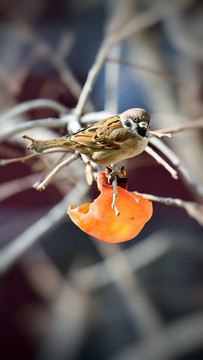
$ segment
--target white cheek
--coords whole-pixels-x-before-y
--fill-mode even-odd
[[[132,131],[135,133],[137,133],[137,124],[133,123],[132,127]]]
[[[137,136],[139,136],[138,133],[137,128],[137,124],[136,124],[133,122],[130,128],[126,129],[134,135]]]

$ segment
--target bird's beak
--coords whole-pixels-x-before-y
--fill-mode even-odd
[[[148,129],[149,125],[150,124],[146,121],[143,121],[139,122],[139,127],[146,129]]]

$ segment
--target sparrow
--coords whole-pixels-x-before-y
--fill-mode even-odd
[[[36,142],[34,142],[27,147],[37,153],[40,153],[48,149],[58,147],[69,149],[73,149],[87,156],[92,161],[98,164],[105,165],[116,163],[122,160],[136,156],[144,151],[148,143],[150,134],[150,116],[147,111],[141,108],[133,108],[127,110],[120,114],[111,116],[105,119],[80,129],[72,135],[68,135],[51,140]]]

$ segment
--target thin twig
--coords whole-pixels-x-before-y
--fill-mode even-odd
[[[203,204],[198,203],[189,201],[186,201],[178,198],[162,197],[149,194],[145,194],[141,193],[140,195],[141,195],[145,198],[151,201],[157,202],[165,205],[178,207],[185,210],[188,214],[190,216],[194,218],[199,224],[203,226]],[[137,191],[136,194],[140,194]]]
[[[203,118],[202,118],[192,121],[189,123],[182,125],[169,128],[161,129],[157,130],[157,133],[162,133],[162,132],[167,134],[168,133],[174,134],[175,133],[188,130],[192,130],[196,129],[203,128]]]
[[[119,112],[119,103],[118,98],[119,100],[120,79],[120,68],[119,64],[105,63],[105,74],[104,78],[105,84],[104,95],[105,93],[104,103],[104,107],[105,111],[109,111],[116,114]],[[119,57],[121,52],[122,48],[123,47],[119,44],[111,48],[109,52],[118,55]]]
[[[41,127],[46,128],[48,127],[53,128],[59,128],[57,129],[66,128],[70,124],[69,128],[70,132],[73,132],[79,129],[81,126],[80,122],[77,119],[77,124],[75,124],[75,116],[74,114],[69,112],[69,113],[64,116],[60,118],[48,118],[36,120],[31,120],[24,123],[18,124],[16,124],[14,129],[9,130],[0,135],[0,142],[2,142],[6,140],[10,137],[21,132],[29,130],[33,128]],[[111,115],[107,112],[101,111],[98,112],[94,112],[83,115],[81,119],[81,123],[85,123],[99,121]],[[31,108],[28,109],[28,103],[25,111],[29,111]],[[4,117],[4,115],[1,116]]]
[[[146,10],[141,13],[137,15],[129,22],[125,25],[121,26],[119,30],[116,27],[116,31],[109,34],[107,34],[100,47],[98,52],[94,63],[88,74],[86,82],[81,93],[76,107],[75,112],[78,117],[81,115],[84,106],[90,94],[94,84],[103,65],[108,52],[111,47],[116,44],[128,38],[137,32],[157,23],[158,22],[169,15],[186,7],[190,4],[191,0],[185,0],[178,3],[173,1],[170,5],[167,1],[159,1],[154,4]],[[115,15],[120,19],[120,14],[119,12]],[[116,22],[115,19],[111,20]],[[120,10],[123,10],[122,6]]]
[[[138,330],[140,336],[143,337],[149,336],[153,332],[155,328],[158,329],[162,323],[162,319],[159,313],[145,293],[141,286],[140,286],[135,274],[132,269],[131,264],[129,264],[128,260],[124,253],[121,250],[118,244],[109,245],[108,248],[103,242],[99,242],[94,239],[94,244],[99,252],[101,256],[104,260],[104,265],[106,268],[108,275],[111,279],[112,282],[118,291],[130,315],[132,322],[133,329],[137,333]],[[125,272],[125,281],[117,274],[121,272]],[[114,261],[112,261],[112,254],[114,258]]]
[[[21,132],[29,130],[35,128],[40,127],[45,128],[49,127],[54,128],[59,128],[57,129],[64,128],[67,124],[67,119],[65,118],[59,118],[61,119],[55,118],[47,118],[49,119],[45,119],[26,121],[28,122],[16,125],[15,124],[15,128],[13,128],[5,132],[3,133],[5,134],[0,135],[0,142],[2,142],[15,135]]]
[[[111,46],[109,42],[105,40],[102,44],[99,50],[94,63],[91,69],[89,70],[86,82],[80,95],[77,105],[76,104],[75,112],[78,117],[81,115],[86,102],[88,99],[94,84],[95,83],[100,71],[104,61],[106,55]]]
[[[24,176],[21,178],[20,178],[1,184],[0,191],[0,201],[3,201],[13,196],[14,195],[24,191],[31,188],[33,183],[37,180],[38,174],[32,174],[30,175]]]
[[[6,271],[32,246],[44,235],[51,232],[56,226],[60,224],[65,217],[68,204],[72,203],[77,204],[85,195],[89,189],[88,185],[82,178],[65,197],[46,214],[25,230],[10,243],[6,246],[0,251],[0,274],[2,274]]]
[[[197,15],[198,13],[196,8],[196,17],[194,11],[194,19],[192,14],[188,18],[187,14],[181,13],[181,12],[175,16],[168,19],[167,20],[164,25],[164,30],[171,44],[173,45],[174,49],[178,49],[179,52],[183,54],[187,57],[191,58],[194,63],[197,62],[202,63],[203,59],[203,54],[202,41],[201,37],[194,35],[202,32],[202,17]],[[193,25],[195,21],[195,27],[196,31],[194,31],[194,25],[192,26],[192,22]],[[201,7],[200,12],[201,14]]]
[[[159,76],[176,85],[184,85],[179,81],[181,80],[176,80],[178,79],[174,77],[169,75],[166,73],[149,67],[141,64],[137,64],[133,62],[121,59],[118,59],[110,57],[106,57],[105,60],[105,61],[110,62],[117,63],[128,66],[135,67],[146,72],[150,72],[150,74],[153,74]]]
[[[115,209],[115,215],[118,216],[119,216],[120,213],[117,208],[116,203],[116,197],[118,196],[117,187],[117,177],[114,177],[113,182],[112,180],[113,193],[113,197],[112,208]]]
[[[73,162],[78,158],[79,158],[80,154],[78,152],[74,152],[76,153],[68,158],[63,161],[62,161],[52,169],[41,183],[34,186],[37,189],[35,190],[41,191],[46,189],[47,185],[51,182],[58,172],[64,168],[65,167],[69,165]]]
[[[191,255],[191,252],[202,259],[203,257],[203,251],[201,244],[193,239],[189,242],[185,239],[174,239],[172,233],[159,230],[144,238],[141,242],[137,242],[122,251],[130,267],[131,271],[135,272],[150,265],[172,250],[175,249],[187,250]],[[130,270],[128,268],[119,266],[119,272],[118,270],[118,266],[116,267],[120,260],[120,253],[115,253],[103,261],[89,266],[83,266],[71,272],[71,279],[75,282],[78,287],[84,291],[93,291],[112,284],[112,281],[116,279],[122,281],[126,273]],[[111,267],[117,268],[113,278],[107,270],[106,262],[111,263]]]
[[[82,290],[86,291],[90,291],[100,289],[104,286],[108,286],[115,279],[120,280],[129,272],[129,268],[121,266],[119,266],[119,271],[116,271],[113,278],[107,269],[111,266],[114,269],[119,262],[120,258],[120,253],[115,253],[104,260],[95,264],[88,266],[84,266],[71,272],[71,278]],[[122,252],[125,257],[130,269],[134,272],[139,270],[155,261],[170,251],[170,249],[174,247],[174,243],[170,241],[167,236],[163,236],[163,233],[160,231],[152,234],[148,236],[140,242],[134,244],[128,248],[123,250]],[[106,266],[106,262],[110,264]]]
[[[182,0],[181,2],[173,1],[169,1],[171,2],[161,0],[157,1],[145,10],[137,14],[122,28],[114,34],[112,41],[113,45],[124,40],[128,38],[134,34],[149,27],[154,25],[170,15],[180,11],[188,7],[192,2],[192,0]]]
[[[175,359],[182,358],[193,352],[195,350],[201,349],[203,341],[203,311],[197,311],[196,313],[190,314],[173,321],[166,326],[154,331],[149,338],[145,337],[145,339],[141,342],[131,344],[121,351],[121,350],[110,359],[114,360],[139,359],[148,359],[152,360],[163,359]]]
[[[185,201],[181,199],[177,198],[166,197],[162,197],[149,194],[141,193],[135,191],[136,194],[141,195],[145,198],[151,201],[154,201],[168,206],[172,206],[179,207],[184,209],[185,207],[185,203],[188,203],[194,205],[198,204],[194,202]]]
[[[157,138],[154,137],[150,139],[150,143],[151,143],[158,148],[157,149],[163,153],[169,160],[173,165],[177,167],[178,171],[183,177],[185,181],[190,187],[198,196],[203,197],[203,188],[202,186],[194,176],[187,168],[185,165],[176,154],[176,153],[167,146],[164,142]]]
[[[54,51],[52,48],[40,35],[32,26],[30,22],[28,22],[26,18],[21,17],[21,23],[20,25],[23,29],[23,33],[26,33],[26,35],[32,42],[35,45],[37,53],[42,57],[46,58],[58,72],[62,82],[67,86],[74,97],[78,99],[82,89],[80,84],[75,77],[63,57],[61,51]],[[90,111],[94,108],[92,106],[89,102],[86,106],[86,110]]]
[[[35,38],[36,42],[35,42],[37,49],[55,68],[58,72],[59,76],[61,80],[68,88],[74,97],[77,101],[79,97],[81,92],[82,88],[80,84],[72,72],[68,65],[66,59],[65,61],[62,55],[61,57],[61,52],[54,51],[48,43],[47,43],[37,34],[36,33],[34,29],[32,29],[34,32],[33,37]],[[93,109],[91,102],[88,102],[86,106],[86,111],[92,111]]]
[[[55,68],[58,72],[59,76],[61,80],[68,88],[76,100],[77,99],[78,99],[80,95],[82,88],[81,86],[72,73],[66,61],[65,61],[57,55],[57,53],[52,50],[47,44],[42,45],[46,47],[44,54],[43,54],[48,60]],[[86,106],[86,111],[92,111],[93,107],[91,103],[89,101]]]
[[[146,152],[151,156],[160,164],[171,174],[172,178],[177,180],[178,179],[178,175],[177,171],[170,166],[163,158],[154,151],[151,147],[147,146],[145,149]]]
[[[11,109],[3,113],[0,117],[0,122],[4,122],[9,120],[12,118],[17,117],[22,114],[31,111],[35,109],[41,109],[41,108],[45,109],[49,109],[57,112],[61,116],[66,115],[69,110],[67,107],[56,101],[47,99],[36,99],[38,100],[34,100],[23,102],[15,106]]]
[[[155,136],[153,137],[157,137],[161,139],[164,138],[171,138],[171,134],[169,133],[165,133],[157,131],[151,131],[150,129],[150,137]]]
[[[70,149],[66,150],[67,149],[62,149],[60,150],[50,150],[42,153],[38,153],[32,154],[22,157],[10,159],[0,159],[0,166],[4,166],[10,164],[20,162],[20,163],[24,163],[24,162],[34,158],[38,158],[44,155],[56,153],[62,153],[60,152],[66,153],[64,152],[71,153],[75,152],[75,151]]]

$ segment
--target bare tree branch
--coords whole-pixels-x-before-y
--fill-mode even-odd
[[[157,147],[158,150],[162,152],[169,160],[173,165],[177,167],[178,171],[182,176],[187,185],[192,189],[192,191],[202,198],[203,196],[203,188],[202,186],[194,176],[187,168],[185,165],[176,154],[176,153],[167,146],[164,142],[159,139],[155,138],[151,138],[150,141],[153,145]]]
[[[155,24],[160,21],[164,18],[175,12],[187,7],[191,2],[191,0],[184,0],[178,3],[173,0],[170,4],[166,1],[159,1],[154,4],[150,7],[141,13],[133,17],[131,21],[124,25],[123,24],[119,27],[117,23],[116,31],[111,32],[107,34],[102,43],[96,56],[95,62],[90,70],[85,84],[80,95],[75,111],[76,116],[80,116],[82,112],[84,106],[90,94],[94,84],[103,65],[106,57],[110,48],[114,45],[128,38],[137,32],[142,30],[150,26]],[[119,10],[116,14],[117,19],[121,19]],[[123,7],[121,6],[120,10],[122,11]],[[113,22],[117,20],[116,19],[112,19]]]
[[[134,344],[129,346],[111,358],[113,360],[140,359],[148,359],[152,360],[163,359],[173,359],[178,358],[202,347],[203,337],[203,314],[201,311],[194,314],[186,316],[173,322],[167,326],[158,330],[153,333],[151,337],[142,342],[138,344]]]
[[[38,158],[40,157],[48,154],[59,153],[63,152],[64,153],[73,153],[76,151],[69,149],[62,149],[60,150],[52,150],[41,153],[36,153],[32,154],[22,157],[10,159],[0,159],[0,166],[4,166],[9,164],[16,163],[18,162],[23,163],[29,160],[34,158]]]
[[[158,70],[151,68],[150,68],[147,66],[129,61],[121,59],[118,59],[110,57],[106,57],[105,60],[105,61],[109,62],[118,63],[122,65],[124,65],[134,67],[149,73],[154,75],[159,76],[176,85],[184,85],[178,79],[168,74]]]
[[[156,131],[161,133],[163,132],[166,133],[170,133],[172,134],[177,133],[182,131],[191,130],[202,128],[203,128],[203,118],[201,118],[190,122],[183,125],[173,127],[164,129],[160,129]]]
[[[56,226],[60,224],[65,217],[68,205],[73,202],[76,204],[81,201],[81,200],[88,191],[89,187],[84,179],[83,179],[78,181],[78,182],[69,193],[65,196],[63,200],[61,201],[50,210],[49,210],[47,214],[42,217],[29,227],[22,233],[16,237],[13,241],[4,247],[0,252],[0,274],[2,274],[6,271],[27,251],[38,241],[40,240],[42,236],[52,231]]]
[[[154,330],[159,328],[162,323],[162,319],[160,315],[156,310],[153,304],[140,286],[124,252],[121,251],[118,244],[109,245],[108,247],[102,242],[94,241],[96,247],[104,260],[104,266],[106,269],[109,277],[116,287],[126,306],[130,314],[135,333],[139,332],[141,337],[148,337]],[[121,281],[121,277],[117,275],[122,272],[126,273],[125,274],[125,281]],[[112,252],[113,254],[114,261],[112,261]]]
[[[40,191],[45,190],[47,186],[53,179],[57,174],[57,173],[65,167],[69,165],[73,162],[78,158],[80,157],[80,154],[76,152],[75,154],[69,157],[62,161],[51,170],[46,176],[44,180],[35,186],[36,190]]]
[[[160,203],[166,205],[178,207],[184,209],[188,214],[190,216],[196,220],[199,224],[203,226],[203,204],[196,203],[196,202],[187,201],[177,198],[163,197],[147,194],[143,194],[143,193],[139,195],[141,195],[148,200]],[[136,192],[136,193],[140,194],[137,192]]]
[[[120,253],[116,251],[104,260],[95,264],[87,266],[83,266],[78,269],[72,270],[70,275],[77,287],[84,291],[93,291],[109,285],[116,279],[121,282],[130,269],[135,272],[153,263],[172,250],[176,248],[192,253],[199,257],[201,260],[203,257],[203,253],[201,244],[193,239],[189,242],[184,239],[183,240],[179,239],[172,240],[173,238],[169,233],[162,230],[159,230],[144,238],[141,242],[135,243],[128,248],[123,250],[122,252],[125,256],[127,263],[129,264],[129,268],[122,266],[118,266],[120,257]],[[108,270],[109,264],[107,267],[106,263],[112,263],[110,267],[117,267],[117,271],[114,273],[114,277],[109,274]]]
[[[172,168],[166,161],[151,148],[148,145],[145,149],[145,153],[146,152],[151,156],[160,164],[171,174],[172,178],[176,179],[177,181],[178,177],[177,171]]]
[[[181,2],[171,1],[170,3],[167,1],[161,1],[161,0],[154,3],[145,10],[140,13],[136,14],[132,19],[121,28],[119,32],[115,32],[112,37],[112,43],[115,44],[124,40],[128,38],[139,31],[143,30],[157,23],[168,16],[180,11],[186,8],[191,4],[192,0],[182,0]]]
[[[32,175],[24,176],[23,178],[12,180],[3,184],[1,184],[0,189],[0,202],[5,200],[16,194],[24,191],[32,187],[32,184],[37,180],[38,176],[38,174],[30,174]]]
[[[32,110],[39,109],[49,109],[57,112],[61,116],[65,115],[69,110],[69,109],[60,103],[56,101],[47,99],[36,99],[38,100],[34,100],[23,102],[17,105],[16,106],[0,115],[0,123],[10,120],[12,118],[17,117],[22,114]]]
[[[67,119],[65,118],[56,119],[54,118],[48,118],[50,119],[31,120],[21,124],[15,125],[15,127],[5,132],[4,134],[0,135],[0,142],[2,142],[15,135],[24,131],[39,127],[45,128],[49,127],[54,128],[62,128],[66,127],[67,123]]]

